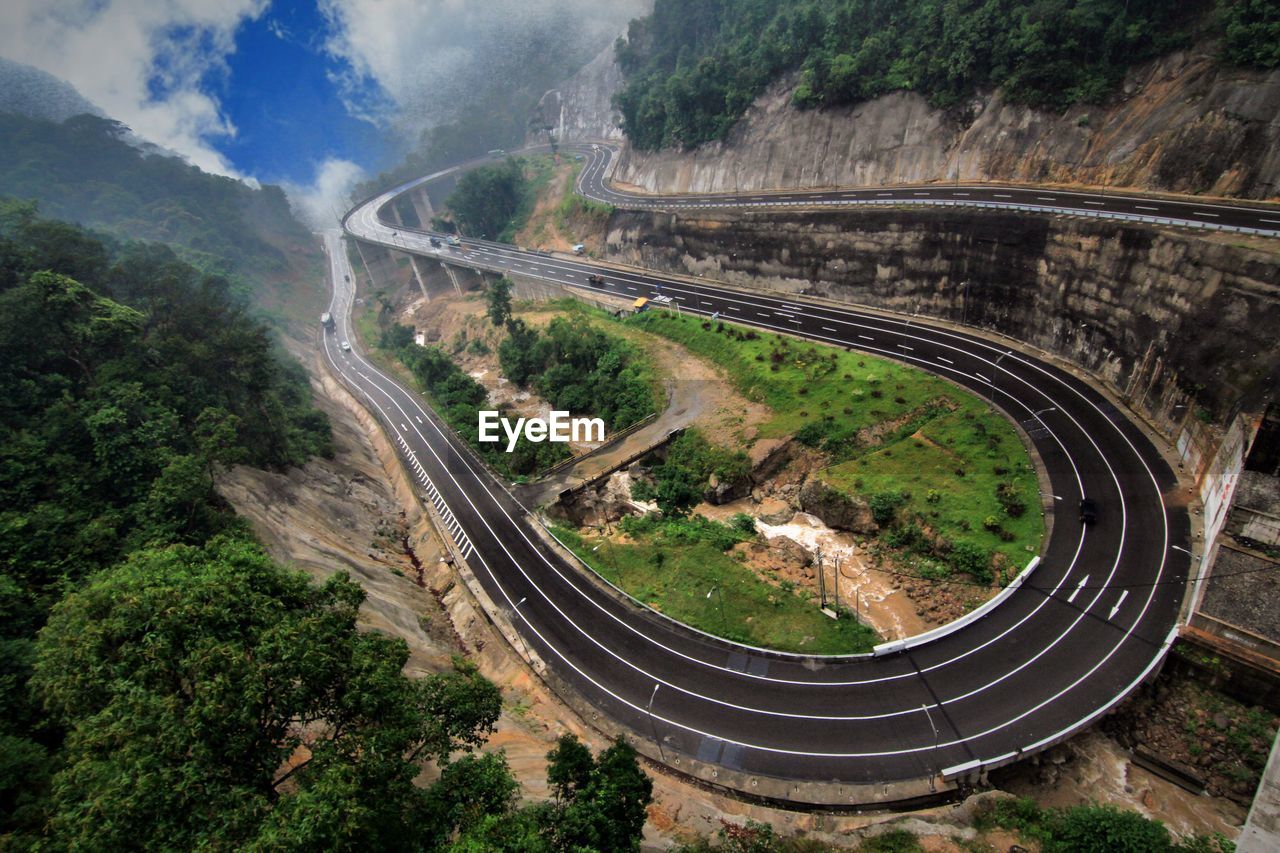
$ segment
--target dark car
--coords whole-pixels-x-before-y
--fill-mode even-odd
[[[1085,498],[1080,501],[1079,510],[1081,523],[1089,525],[1093,524],[1097,521],[1098,515],[1098,508],[1096,502],[1089,498]]]
[[[434,236],[429,238],[429,242],[432,247],[437,248],[441,247],[442,243],[440,239]]]
[[[605,281],[601,275],[592,274],[587,276],[587,281],[591,286],[598,287],[605,287]]]

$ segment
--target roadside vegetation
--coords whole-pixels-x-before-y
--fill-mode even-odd
[[[509,157],[501,164],[484,166],[465,172],[444,204],[452,218],[439,220],[435,224],[447,230],[458,230],[466,236],[509,243],[513,242],[515,233],[524,227],[532,213],[540,192],[544,191],[552,176],[555,166],[551,156]]]
[[[745,397],[765,404],[776,413],[758,429],[762,437],[794,436],[796,440],[825,454],[830,463],[819,474],[824,483],[866,500],[882,530],[881,543],[910,553],[920,575],[938,580],[955,573],[968,574],[980,583],[1007,582],[1037,552],[1044,528],[1036,475],[1016,430],[981,399],[923,371],[883,359],[695,317],[652,311],[633,317],[627,324],[670,339],[720,366]]]
[[[812,654],[851,654],[869,651],[880,638],[852,617],[832,619],[795,591],[764,581],[728,552],[735,544],[755,539],[754,521],[744,514],[730,526],[700,517],[666,518],[649,515],[624,518],[618,525],[626,540],[622,542],[588,532],[553,526],[555,535],[600,575],[649,606],[681,622],[719,637],[759,647]]]
[[[1269,0],[1197,0],[1181,3],[1079,0],[945,3],[934,0],[786,0],[721,0],[698,2],[657,0],[650,15],[631,22],[626,39],[618,39],[616,56],[627,82],[616,98],[628,137],[637,148],[690,147],[724,137],[751,104],[771,84],[789,74],[799,73],[792,100],[802,109],[858,103],[897,90],[919,92],[935,106],[961,111],[976,91],[1000,87],[1011,102],[1061,111],[1076,103],[1099,103],[1113,93],[1128,68],[1207,38],[1223,38],[1223,61],[1264,69],[1280,67],[1280,23]]]

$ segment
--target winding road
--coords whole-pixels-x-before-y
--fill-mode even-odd
[[[751,649],[700,634],[620,599],[591,581],[539,536],[527,512],[416,395],[382,372],[361,353],[349,326],[354,276],[338,234],[327,235],[337,329],[322,336],[329,365],[379,417],[483,588],[560,683],[635,733],[638,742],[660,742],[661,759],[708,781],[811,803],[865,802],[888,783],[969,777],[1059,742],[1111,709],[1153,671],[1172,641],[1189,568],[1189,520],[1181,502],[1164,500],[1176,487],[1175,477],[1142,432],[1100,394],[1065,370],[990,340],[918,320],[736,290],[466,239],[461,248],[431,247],[428,234],[387,223],[378,214],[393,197],[445,172],[391,189],[351,209],[342,225],[352,238],[478,270],[515,274],[590,290],[588,274],[603,273],[607,292],[625,297],[668,295],[684,310],[885,356],[935,372],[990,398],[1022,425],[1042,458],[1059,511],[1037,567],[1019,588],[979,619],[941,636],[873,656],[815,657]],[[579,181],[584,194],[625,207],[754,204],[753,197],[639,197],[612,191],[604,179],[615,152],[607,145],[570,146],[588,159]],[[767,204],[855,203],[880,190],[768,194]],[[1074,507],[1086,494],[1100,507],[1097,524],[1080,525]]]

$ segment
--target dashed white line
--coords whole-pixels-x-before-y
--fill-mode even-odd
[[[1197,215],[1218,218],[1219,214],[1203,211],[1196,210],[1192,212]]]
[[[1135,208],[1139,210],[1156,211],[1160,208],[1155,207],[1139,205],[1135,205]]]
[[[835,333],[838,333],[838,330],[831,327],[823,326],[820,328],[824,331]]]
[[[872,337],[860,334],[856,336],[861,339],[871,341],[876,340]]]
[[[1106,203],[1099,201],[1085,200],[1083,203],[1089,205],[1102,206]]]
[[[955,363],[951,360],[941,356],[938,356],[938,361],[951,365]]]
[[[1037,200],[1048,201],[1056,201],[1056,197],[1037,197]]]
[[[1006,194],[1001,194],[997,193],[992,195],[997,198],[1012,198],[1012,195]]]

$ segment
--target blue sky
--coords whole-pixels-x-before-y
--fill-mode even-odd
[[[595,50],[606,48],[634,14],[642,14],[653,0],[165,0],[0,0],[0,56],[44,70],[71,84],[107,114],[131,127],[138,136],[179,154],[207,172],[283,184],[294,201],[325,218],[359,179],[395,164],[421,131],[467,108],[469,92],[492,73],[492,57],[540,27],[571,19],[574,35]]]
[[[236,136],[212,141],[237,171],[271,182],[310,183],[317,163],[336,158],[351,161],[374,173],[388,165],[395,154],[385,132],[368,121],[350,116],[340,95],[338,73],[348,71],[346,64],[324,53],[327,24],[313,2],[282,3],[277,0],[263,16],[243,23],[235,34],[235,50],[227,58],[227,72],[212,75],[211,86],[217,93],[225,117],[236,127]],[[375,83],[367,83],[370,97],[383,98]]]

